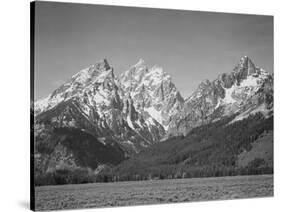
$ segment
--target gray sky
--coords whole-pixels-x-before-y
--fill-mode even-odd
[[[206,79],[212,80],[222,73],[231,71],[238,62],[241,56],[248,55],[256,65],[261,67],[273,74],[273,17],[267,16],[243,15],[186,11],[120,7],[42,2],[36,2],[35,43],[35,100],[47,95],[81,69],[85,68],[104,58],[108,59],[109,64],[114,67],[115,73],[118,76],[141,58],[145,60],[149,66],[157,64],[163,67],[165,71],[171,75],[174,82],[184,97],[188,96],[198,85],[202,81]]]

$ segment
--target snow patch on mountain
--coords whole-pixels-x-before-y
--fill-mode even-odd
[[[134,127],[132,122],[129,116],[127,116],[127,122],[129,126],[131,129],[135,130],[135,127]]]
[[[162,67],[155,65],[150,68],[149,69],[144,60],[140,60],[137,64],[133,66],[128,70],[120,76],[120,81],[125,92],[129,93],[133,100],[135,108],[139,112],[145,111],[162,126],[166,130],[168,129],[169,123],[173,116],[175,116],[181,108],[184,101],[176,87],[172,81],[172,78],[164,71]]]
[[[225,90],[225,96],[223,100],[224,103],[227,104],[232,104],[236,102],[236,101],[232,96],[233,91],[235,91],[235,86],[232,87],[227,89],[226,87]]]
[[[140,60],[117,78],[106,60],[102,60],[88,68],[82,70],[73,76],[66,82],[45,98],[36,101],[34,110],[36,117],[42,113],[47,112],[60,105],[67,105],[59,117],[52,117],[52,121],[63,119],[60,123],[66,126],[82,127],[93,132],[99,137],[110,136],[119,142],[128,141],[133,142],[135,148],[137,149],[162,140],[166,136],[170,136],[187,133],[192,128],[218,120],[224,116],[228,116],[238,113],[237,117],[233,121],[240,120],[249,115],[260,111],[266,116],[273,111],[273,76],[264,70],[255,66],[248,57],[243,57],[232,72],[223,74],[212,82],[208,80],[203,81],[189,97],[184,100],[172,80],[171,76],[166,73],[162,67],[155,65],[149,68],[143,59]]]
[[[163,125],[163,115],[162,117],[161,111],[157,111],[152,105],[152,107],[146,108],[143,109],[148,112],[151,116],[152,117],[159,123],[162,124],[165,129],[166,127],[165,131],[167,128],[167,126]]]
[[[269,117],[268,109],[267,109],[265,104],[262,104],[257,107],[253,109],[254,108],[249,108],[249,109],[243,112],[234,118],[229,124],[231,124],[237,121],[239,121],[249,117],[251,115],[253,115],[257,113],[262,113],[266,119],[267,118]]]

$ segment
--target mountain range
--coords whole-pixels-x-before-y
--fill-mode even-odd
[[[150,67],[141,59],[118,77],[114,75],[114,70],[106,59],[102,60],[87,68],[80,71],[46,97],[34,102],[34,122],[35,148],[34,152],[35,164],[35,176],[43,176],[61,170],[83,170],[96,176],[104,170],[112,168],[131,160],[158,146],[169,144],[176,147],[180,142],[170,141],[180,136],[187,137],[196,129],[206,126],[215,125],[219,122],[224,122],[218,128],[236,124],[260,114],[260,120],[267,120],[273,117],[273,75],[255,65],[248,56],[243,56],[233,70],[222,74],[212,81],[206,80],[199,84],[196,90],[189,97],[183,97],[172,80],[172,77],[159,66]]]

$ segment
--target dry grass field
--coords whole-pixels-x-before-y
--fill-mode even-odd
[[[48,210],[61,209],[82,208],[99,207],[122,206],[146,204],[153,204],[179,202],[217,200],[241,198],[266,197],[273,196],[273,175],[260,175],[258,176],[242,176],[228,177],[206,178],[183,179],[169,180],[138,181],[130,182],[101,183],[91,184],[68,185],[56,186],[48,186],[36,187],[35,192],[36,201],[35,206],[36,210]]]

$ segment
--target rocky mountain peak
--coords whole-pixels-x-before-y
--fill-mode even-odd
[[[102,59],[104,60],[99,61],[96,63],[95,63],[93,67],[96,69],[101,70],[107,70],[111,68],[106,58]]]
[[[247,56],[245,56],[247,55],[243,56],[240,58],[239,65],[241,67],[248,67],[251,68],[249,67],[255,68],[255,66],[251,59]]]
[[[240,83],[248,78],[253,76],[258,78],[261,77],[261,79],[264,75],[268,75],[268,73],[262,69],[256,66],[248,56],[243,56],[235,67],[232,71],[228,73],[224,73],[220,75],[219,75],[218,79],[222,82],[222,86],[225,88],[229,88],[236,84],[239,86]]]
[[[78,99],[82,100],[86,102],[90,102],[93,97],[96,93],[97,89],[101,86],[101,89],[108,89],[107,93],[111,92],[111,91],[116,89],[115,77],[114,75],[113,68],[111,68],[107,60],[108,59],[104,59],[99,61],[93,65],[80,71],[74,75],[67,81],[59,87],[52,92],[49,96],[40,100],[36,101],[35,106],[35,112],[39,113],[52,108],[64,101],[66,101],[72,98]]]
[[[137,153],[155,143],[163,141],[170,136],[186,134],[195,127],[221,120],[226,117],[234,117],[231,122],[237,121],[259,112],[268,117],[273,114],[273,76],[257,66],[247,57],[242,57],[233,71],[219,75],[214,81],[204,80],[188,99],[184,100],[171,78],[162,67],[155,65],[149,68],[142,58],[121,75],[120,80],[114,76],[114,72],[108,61],[104,59],[85,69],[81,70],[44,99],[35,102],[35,140],[40,143],[44,140],[48,147],[54,146],[51,155],[41,154],[36,164],[42,163],[41,167],[48,169],[55,169],[53,159],[62,156],[61,162],[65,160],[65,164],[73,164],[75,154],[72,153],[71,145],[64,145],[64,140],[75,144],[90,153],[89,157],[93,163],[90,167],[98,170],[100,165],[114,163],[125,159],[129,155]],[[55,142],[51,146],[47,142]],[[107,153],[108,159],[103,159]],[[91,159],[95,156],[95,160]]]
[[[65,84],[79,84],[86,85],[90,83],[92,83],[102,75],[105,77],[105,75],[109,75],[109,74],[113,77],[114,77],[113,70],[106,59],[103,59],[92,65],[80,71],[76,74],[71,77],[71,79]]]
[[[148,68],[146,64],[143,59],[140,59],[135,65],[131,66],[128,70],[121,74],[121,82],[128,84],[126,85],[128,86],[132,84],[132,86],[136,83],[140,82],[145,74],[148,72]]]
[[[133,66],[138,67],[142,67],[146,66],[146,64],[144,60],[145,59],[140,58],[136,64]]]
[[[148,114],[144,114],[136,110],[135,105],[135,100],[130,92],[126,92],[123,88],[118,78],[115,78],[113,68],[109,66],[108,60],[104,59],[91,66],[78,72],[46,98],[41,101],[37,101],[35,105],[37,117],[48,117],[40,119],[46,121],[56,121],[52,124],[57,124],[56,119],[60,120],[58,126],[69,126],[81,128],[93,133],[104,141],[105,137],[117,142],[127,150],[137,152],[151,143],[156,142],[163,136],[164,132],[162,125],[157,122],[153,117]],[[139,61],[139,63],[134,66],[126,73],[125,78],[130,82],[136,82],[136,76],[141,72],[146,73],[146,66],[143,61]],[[51,113],[48,111],[55,111],[55,113]]]
[[[198,88],[203,89],[210,85],[212,83],[207,79],[203,81],[199,84]]]
[[[181,131],[187,132],[188,129],[201,124],[207,123],[218,117],[230,115],[239,112],[250,111],[249,108],[260,110],[258,107],[265,108],[270,111],[273,106],[271,99],[273,94],[272,88],[273,82],[271,75],[262,69],[255,66],[250,57],[244,56],[232,71],[220,75],[213,81],[206,80],[202,82],[192,94],[185,101],[182,97],[170,75],[166,73],[162,67],[156,65],[149,67],[142,58],[122,74],[119,79],[114,76],[114,71],[106,59],[101,60],[88,68],[82,70],[75,75],[46,98],[35,103],[35,114],[49,110],[61,103],[73,99],[79,103],[82,111],[90,117],[98,117],[106,119],[113,113],[120,114],[119,120],[121,125],[124,121],[128,123],[130,128],[135,130],[145,122],[148,126],[152,125],[161,131],[161,127],[168,133],[172,135]],[[187,124],[184,126],[178,126],[181,122]],[[261,105],[266,101],[266,106]],[[106,122],[102,125],[106,126]]]
[[[241,79],[238,79],[238,81],[242,80],[246,78],[247,78],[247,76],[254,74],[259,74],[259,68],[256,67],[252,61],[248,56],[242,56],[238,64],[234,69],[233,71],[235,76]]]
[[[170,76],[164,71],[162,67],[155,65],[149,68],[143,60],[140,60],[137,64],[132,67],[120,76],[120,81],[125,92],[130,93],[130,95],[133,100],[135,108],[139,111],[146,112],[156,120],[160,124],[166,129],[169,124],[170,117],[177,113],[184,101],[172,80]]]
[[[271,113],[273,109],[272,102],[273,96],[272,77],[269,73],[262,69],[257,67],[248,56],[243,56],[236,67],[230,72],[221,74],[213,81],[203,81],[192,94],[192,95],[185,100],[185,105],[182,114],[183,120],[183,124],[177,128],[182,128],[182,132],[186,132],[194,126],[209,123],[224,116],[230,116],[234,114],[242,114],[236,118],[238,120],[257,112],[261,112],[266,116]]]

